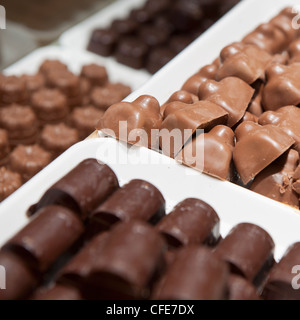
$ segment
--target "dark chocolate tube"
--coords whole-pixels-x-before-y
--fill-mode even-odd
[[[228,267],[220,258],[208,249],[204,248],[191,246],[192,247],[187,247],[178,252],[174,261],[158,285],[153,296],[153,299],[164,300],[222,300],[226,299],[227,289]]]
[[[106,165],[94,159],[87,159],[82,162],[48,190],[37,204],[29,209],[28,214],[30,216],[34,214],[39,210],[47,206],[55,204],[64,206],[78,213],[83,220],[102,202],[112,194],[119,186],[117,177],[111,169]]]
[[[274,261],[273,254],[275,244],[269,234],[258,226],[252,224],[244,223],[233,228],[229,235],[220,243],[216,249],[216,253],[224,260],[229,263],[232,273],[242,276],[249,281],[259,285],[264,278],[265,275],[273,265]]]
[[[84,232],[84,226],[78,216],[78,215],[66,208],[58,206],[50,206],[40,210],[32,220],[19,232],[4,245],[2,250],[12,252],[16,254],[31,267],[34,271],[43,273],[49,269],[53,263],[77,241]]]
[[[122,188],[115,192],[112,196],[93,212],[89,220],[90,229],[93,230],[93,234],[109,229],[114,224],[120,221],[127,222],[131,220],[136,219],[154,224],[161,220],[165,215],[165,202],[164,198],[158,189],[148,182],[141,180],[133,180]]]
[[[290,247],[287,251],[285,255],[279,263],[272,269],[267,281],[263,294],[263,297],[267,300],[300,300],[300,243],[296,243]]]
[[[159,233],[150,226],[144,223],[136,221],[118,224],[111,232],[101,252],[96,258],[93,264],[93,269],[86,281],[86,294],[90,295],[94,298],[109,299],[144,299],[149,297],[150,293],[150,288],[154,279],[161,270],[164,265],[164,252],[166,247],[165,243]]]
[[[16,300],[25,299],[34,289],[38,282],[37,277],[30,270],[22,260],[17,256],[10,252],[5,252],[1,251],[0,254],[0,271],[1,275],[0,292],[0,300]]]
[[[156,227],[159,232],[161,232],[166,239],[170,247],[175,247],[197,244],[203,244],[214,245],[220,237],[219,231],[220,223],[220,219],[214,209],[204,202],[197,199],[186,199],[177,205],[170,214],[165,217]]]

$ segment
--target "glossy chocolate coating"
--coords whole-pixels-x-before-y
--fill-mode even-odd
[[[90,51],[103,56],[109,56],[113,53],[118,40],[118,33],[111,29],[97,29],[93,31],[93,32],[87,49]]]
[[[233,153],[234,161],[237,171],[245,185],[249,182],[259,173],[286,152],[295,142],[295,140],[287,134],[280,128],[271,125],[261,126],[253,122],[243,122],[236,130],[235,132],[237,140],[236,146]]]
[[[79,134],[77,130],[69,127],[63,123],[53,125],[46,125],[43,129],[41,133],[41,144],[44,148],[52,153],[54,159],[58,156],[73,145],[79,141]]]
[[[160,106],[158,102],[154,97],[145,95],[146,96],[141,96],[131,103],[127,102],[123,102],[113,105],[107,110],[102,118],[97,125],[97,129],[102,131],[110,135],[114,133],[115,137],[123,141],[127,141],[128,143],[141,145],[141,146],[157,147],[158,139],[158,135],[152,136],[151,138],[151,130],[159,130],[162,122],[162,117],[160,113]],[[120,129],[120,122],[123,122],[127,120],[127,131]],[[143,133],[141,137],[136,137],[134,133],[138,134],[142,130],[147,133],[146,138]]]
[[[4,200],[19,188],[21,187],[22,183],[22,179],[21,175],[15,172],[8,170],[4,167],[0,167],[0,202]]]
[[[64,120],[67,115],[69,110],[68,106],[68,102],[65,96],[59,90],[53,89],[42,89],[32,94],[31,100],[32,106],[39,120],[43,123],[57,123]]]
[[[0,266],[5,267],[6,283],[6,289],[0,288],[0,300],[17,300],[26,299],[28,296],[34,289],[38,282],[38,279],[35,274],[31,272],[23,261],[17,256],[10,252],[0,251]]]
[[[262,115],[264,111],[263,109],[262,102],[262,97],[264,88],[264,84],[260,83],[262,82],[258,82],[254,85],[255,91],[255,92],[250,103],[248,108],[247,111],[254,115],[258,117]]]
[[[104,86],[108,81],[108,76],[106,68],[102,66],[100,66],[96,64],[90,64],[88,65],[84,65],[82,68],[81,73],[81,77],[82,77],[88,80],[92,86]]]
[[[156,73],[159,70],[169,62],[176,56],[176,52],[175,52],[170,48],[167,46],[162,46],[152,49],[152,50],[149,54],[146,63],[146,69],[152,74]]]
[[[202,129],[209,130],[217,125],[227,123],[228,117],[228,113],[222,108],[216,104],[208,101],[200,101],[191,105],[185,104],[181,102],[177,102],[177,111],[171,113],[162,123],[160,135],[160,145],[163,153],[174,158],[179,153],[185,144],[196,131],[198,129]],[[171,139],[172,131],[173,131],[176,139]]]
[[[119,224],[111,231],[101,252],[96,258],[93,265],[93,269],[87,280],[89,287],[88,294],[100,296],[104,295],[103,299],[141,299],[148,298],[150,294],[149,289],[156,274],[160,271],[163,266],[165,244],[162,237],[150,226],[138,221],[131,221],[133,222]]]
[[[251,186],[251,190],[255,192],[259,193],[272,199],[281,202],[299,209],[299,197],[293,189],[293,176],[299,162],[299,154],[296,150],[291,150],[274,162],[259,174],[254,180]]]
[[[198,91],[201,84],[206,81],[209,80],[215,80],[215,77],[219,67],[214,64],[212,64],[204,67],[199,70],[200,71],[188,79],[185,83],[182,88],[182,90],[185,90],[195,95],[198,95]]]
[[[5,76],[0,83],[0,91],[1,103],[5,105],[16,103],[25,103],[27,98],[27,94],[26,89],[25,82],[22,78],[14,76]]]
[[[273,253],[275,245],[272,239],[268,233],[256,225],[244,223],[239,225],[232,229],[228,236],[217,246],[216,253],[225,261],[230,265],[231,271],[233,273],[239,275],[256,284],[259,284],[264,277],[266,272],[271,268],[274,262]]]
[[[293,147],[295,149],[300,153],[300,109],[294,106],[287,106],[273,112],[269,111],[260,116],[259,120],[259,124],[266,125],[270,124],[278,127],[282,129],[296,141]]]
[[[36,292],[32,298],[31,299],[31,300],[44,301],[78,301],[83,300],[82,296],[79,290],[73,287],[69,286],[57,285],[53,285],[53,286],[47,289],[42,289]]]
[[[229,114],[228,123],[227,123],[229,127],[233,127],[237,123],[239,122],[244,115],[247,109],[255,90],[242,80],[238,78],[234,77],[228,77],[219,82],[213,80],[209,80],[201,84],[199,88],[198,95],[200,100],[206,100],[214,103],[218,105],[224,109]],[[237,90],[240,94],[236,95]]]
[[[253,285],[253,284],[241,277],[233,274],[229,276],[228,284],[229,294],[228,300],[235,301],[251,301],[260,300],[260,298],[256,288]]]
[[[92,214],[89,220],[93,233],[98,233],[99,231],[106,230],[119,221],[126,222],[133,220],[139,220],[155,224],[165,216],[165,202],[164,198],[158,189],[148,182],[141,180],[133,180],[118,190],[107,200],[96,209]]]
[[[118,62],[119,62],[135,69],[139,69],[143,68],[148,50],[148,46],[141,40],[137,38],[128,36],[121,39],[118,44],[115,55]]]
[[[153,297],[152,298],[156,300],[222,300],[226,299],[228,271],[227,265],[213,253],[208,249],[201,247],[190,246],[180,250],[176,255],[174,262],[168,269],[162,280],[156,289]]]
[[[75,243],[84,232],[84,225],[75,213],[66,208],[58,206],[50,206],[39,211],[35,217],[20,231],[3,246],[2,250],[13,252],[26,262],[35,272],[44,272],[50,268],[53,263]]]
[[[289,45],[288,51],[290,59],[289,63],[291,64],[296,62],[300,62],[300,39],[298,39],[296,40]]]
[[[294,63],[288,66],[281,65],[276,63],[267,68],[267,77],[268,81],[264,89],[263,96],[263,106],[266,111],[275,111],[281,107],[293,105],[296,106],[300,103],[300,82],[299,77],[300,67],[300,63]]]
[[[10,166],[13,170],[21,175],[24,182],[30,179],[50,163],[52,158],[50,153],[46,151],[38,145],[29,145],[31,146],[18,145],[14,150],[9,156]]]
[[[195,168],[195,169],[220,179],[223,180],[231,180],[232,176],[232,163],[234,143],[234,133],[229,127],[220,125],[213,128],[210,132],[196,137],[183,148],[182,152],[180,152],[176,158],[177,161],[182,162],[186,165]]]
[[[212,246],[217,242],[220,236],[219,230],[220,226],[220,220],[217,214],[212,207],[211,207],[206,203],[197,199],[186,199],[180,203],[164,218],[159,222],[156,228],[165,238],[169,246],[175,248],[182,246],[205,244]]]
[[[81,218],[84,219],[102,202],[108,198],[119,186],[117,177],[114,173],[108,166],[103,164],[95,159],[88,159],[82,162],[49,189],[35,206],[29,210],[28,214],[32,215],[42,208],[55,204],[62,205],[80,214]]]
[[[16,146],[16,145],[21,143],[26,144],[30,144],[35,142],[37,137],[38,127],[37,119],[33,111],[29,106],[25,106],[14,104],[0,109],[0,127],[1,127],[7,130],[9,141],[12,146]]]
[[[92,270],[95,262],[101,254],[109,234],[106,232],[96,236],[77,253],[59,272],[57,279],[57,283],[65,285],[71,285],[77,288],[81,289],[84,287],[86,279]]]
[[[177,110],[176,106],[178,105],[175,103],[173,105],[173,102],[182,102],[186,104],[191,104],[195,103],[200,100],[199,99],[197,95],[192,94],[187,91],[183,90],[179,90],[172,94],[170,98],[168,100],[161,108],[161,113],[165,119],[169,114]]]
[[[264,289],[263,296],[266,300],[300,300],[300,293],[299,289],[297,290],[292,287],[293,284],[299,285],[299,281],[296,277],[300,270],[293,272],[293,269],[299,265],[300,247],[300,243],[296,243],[290,247],[287,251],[285,255],[277,265],[272,269],[268,278],[267,283]]]
[[[216,75],[216,80],[221,80],[227,77],[235,77],[239,78],[249,84],[254,83],[257,79],[265,80],[265,71],[272,58],[268,53],[258,47],[254,45],[247,45],[240,43],[234,43],[229,46],[225,47],[221,52],[220,56],[221,60],[221,65]]]
[[[84,139],[90,135],[95,130],[98,120],[99,119],[104,115],[104,111],[98,109],[94,107],[89,105],[89,106],[75,108],[72,112],[71,117],[71,124],[78,130],[79,134],[79,138],[83,140]]]

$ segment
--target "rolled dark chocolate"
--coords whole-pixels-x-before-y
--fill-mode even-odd
[[[96,258],[93,265],[93,269],[86,281],[86,293],[94,298],[109,299],[144,299],[149,297],[150,293],[150,289],[153,280],[161,270],[164,264],[164,252],[166,247],[162,237],[150,226],[144,223],[137,221],[130,221],[132,222],[118,224],[110,233],[100,254]]]
[[[158,189],[148,182],[141,180],[133,180],[117,191],[106,201],[95,210],[89,219],[89,224],[94,234],[110,228],[114,224],[120,221],[127,222],[131,220],[136,219],[153,224],[155,224],[165,216],[165,202],[164,198]]]
[[[0,251],[0,271],[1,275],[0,292],[0,300],[18,300],[27,298],[29,294],[33,291],[36,286],[38,282],[38,278],[36,276],[26,265],[19,257],[14,254],[10,252],[6,252]]]
[[[3,246],[2,250],[15,253],[34,271],[43,273],[49,269],[53,263],[77,241],[84,232],[84,225],[75,213],[66,208],[58,206],[49,206],[49,207],[41,209],[31,221],[20,231]]]
[[[220,224],[220,220],[217,214],[212,207],[211,207],[206,203],[197,199],[186,199],[177,205],[170,214],[169,214],[159,222],[156,228],[165,238],[169,246],[176,248],[182,246],[201,244],[214,245],[218,240],[220,236],[219,230]]]
[[[100,204],[110,196],[119,186],[117,177],[111,169],[106,165],[94,159],[86,159],[50,188],[43,196],[39,202],[28,210],[28,216],[32,215],[42,208],[55,204],[64,206],[78,213],[82,219],[86,219],[89,214]]]
[[[180,250],[176,255],[174,262],[171,265],[156,288],[152,298],[156,300],[225,300],[227,292],[228,266],[220,258],[208,249],[201,247],[190,246]]]
[[[65,285],[70,285],[82,289],[85,281],[88,276],[93,268],[94,263],[101,254],[109,234],[110,233],[106,232],[96,236],[87,244],[81,249],[77,255],[73,258],[62,268],[57,277],[57,283]]]
[[[245,278],[249,281],[259,285],[272,266],[274,262],[273,254],[275,245],[269,234],[258,226],[251,224],[245,223],[239,225],[232,229],[228,236],[217,246],[216,253],[225,261],[230,265],[231,271],[233,273],[241,276]]]
[[[229,294],[228,300],[235,301],[247,301],[260,300],[260,298],[256,288],[253,285],[253,284],[243,278],[239,276],[233,274],[229,276],[228,284]]]
[[[46,301],[78,301],[83,300],[83,298],[79,290],[76,288],[69,286],[57,285],[53,285],[53,286],[47,289],[43,289],[39,290],[35,293],[31,299],[31,300]]]
[[[300,300],[300,279],[299,275],[300,271],[300,243],[296,243],[290,247],[287,251],[285,255],[281,260],[271,271],[268,278],[267,283],[264,289],[263,295],[264,299],[269,300]]]

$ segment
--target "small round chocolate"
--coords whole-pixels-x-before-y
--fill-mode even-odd
[[[8,77],[4,77],[0,83],[0,95],[2,104],[23,103],[25,103],[27,99],[27,94],[26,90],[25,81],[19,77],[13,76],[6,76]]]
[[[93,31],[88,47],[88,50],[97,54],[104,56],[109,56],[114,52],[118,39],[118,33],[111,29],[97,29]]]
[[[32,106],[38,118],[43,124],[50,123],[56,123],[61,121],[65,119],[69,111],[66,97],[57,89],[42,89],[33,94],[31,100]]]
[[[90,135],[96,128],[97,123],[100,118],[104,115],[104,111],[98,109],[92,106],[88,106],[84,107],[79,107],[74,109],[71,115],[71,124],[78,130],[80,139],[84,139]]]
[[[47,76],[47,81],[48,85],[52,88],[56,88],[58,89],[69,98],[77,97],[80,93],[80,84],[79,77],[72,73],[68,71],[63,71],[59,70],[61,71],[50,71]]]
[[[0,129],[0,166],[5,157],[6,158],[8,154],[10,149],[9,147],[9,143],[8,134],[6,130],[2,129]]]
[[[123,100],[124,97],[121,91],[110,86],[111,87],[104,87],[102,88],[98,87],[93,90],[91,94],[91,104],[95,106],[95,107],[104,111],[108,109],[110,106]]]
[[[0,109],[0,127],[1,127],[7,130],[9,139],[11,145],[14,146],[21,143],[26,144],[31,144],[35,142],[37,137],[38,129],[38,124],[36,116],[32,109],[28,106],[23,106],[15,104],[8,106]]]
[[[47,76],[49,72],[58,71],[67,71],[68,69],[66,65],[60,61],[58,60],[50,60],[46,59],[41,65],[39,70],[43,75]]]
[[[24,181],[26,181],[30,179],[45,167],[51,162],[51,154],[43,149],[37,145],[32,145],[30,146],[18,145],[10,155],[10,167],[15,171],[21,174]]]
[[[0,167],[0,202],[4,200],[8,197],[19,188],[21,187],[22,183],[22,179],[20,174],[11,171],[6,169],[5,167]]]
[[[38,74],[30,75],[22,75],[21,78],[22,79],[25,81],[25,85],[28,93],[30,95],[36,91],[37,91],[44,87],[45,85],[45,80],[44,76],[40,73],[36,73]]]
[[[69,127],[62,123],[56,125],[46,125],[43,130],[41,134],[41,145],[47,150],[53,153],[54,157],[58,156],[73,145],[79,141],[79,135],[77,130]]]
[[[89,64],[91,65],[86,65],[82,67],[81,76],[82,77],[88,80],[92,86],[104,86],[108,81],[108,76],[106,68],[102,66],[100,66],[96,64]]]

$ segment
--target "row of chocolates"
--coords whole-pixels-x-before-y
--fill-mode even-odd
[[[121,101],[131,93],[131,88],[120,83],[109,83],[107,68],[94,64],[82,66],[80,77],[69,71],[66,65],[57,60],[47,60],[42,63],[38,72],[34,75],[10,76],[1,75],[0,80],[0,202],[6,198],[63,152],[77,142],[89,136],[95,129],[97,120],[111,104]]]
[[[299,30],[293,28],[292,21],[296,15],[292,8],[286,8],[268,23],[260,26],[244,38],[242,42],[234,43],[224,48],[218,58],[210,65],[205,66],[185,82],[180,91],[175,92],[162,107],[155,98],[150,96],[142,96],[132,103],[123,102],[114,105],[109,108],[99,122],[98,128],[106,133],[133,144],[139,144],[157,150],[185,164],[218,178],[231,181],[264,195],[299,209],[299,179],[300,107],[300,37]],[[125,121],[129,120],[126,131],[120,130],[118,120]],[[205,133],[198,132],[201,128]]]
[[[115,56],[118,62],[137,69],[145,68],[151,73],[155,73],[182,51],[194,40],[205,31],[240,0],[212,0],[208,1],[198,0],[147,0],[145,4],[141,8],[133,9],[125,19],[115,19],[107,29],[97,29],[93,31],[88,47],[88,50],[103,56]]]
[[[46,191],[38,203],[29,208],[30,220],[25,227],[3,245],[0,252],[0,263],[6,270],[6,290],[0,290],[0,299],[70,300],[95,299],[227,300],[292,299],[300,299],[300,292],[292,287],[294,277],[293,268],[299,264],[300,243],[292,245],[280,262],[276,263],[273,256],[275,245],[270,235],[260,227],[249,223],[238,224],[224,239],[220,234],[220,218],[213,208],[201,200],[192,198],[181,202],[166,216],[164,197],[156,187],[144,180],[133,180],[121,187],[115,174],[108,166],[94,159],[86,159]]]

